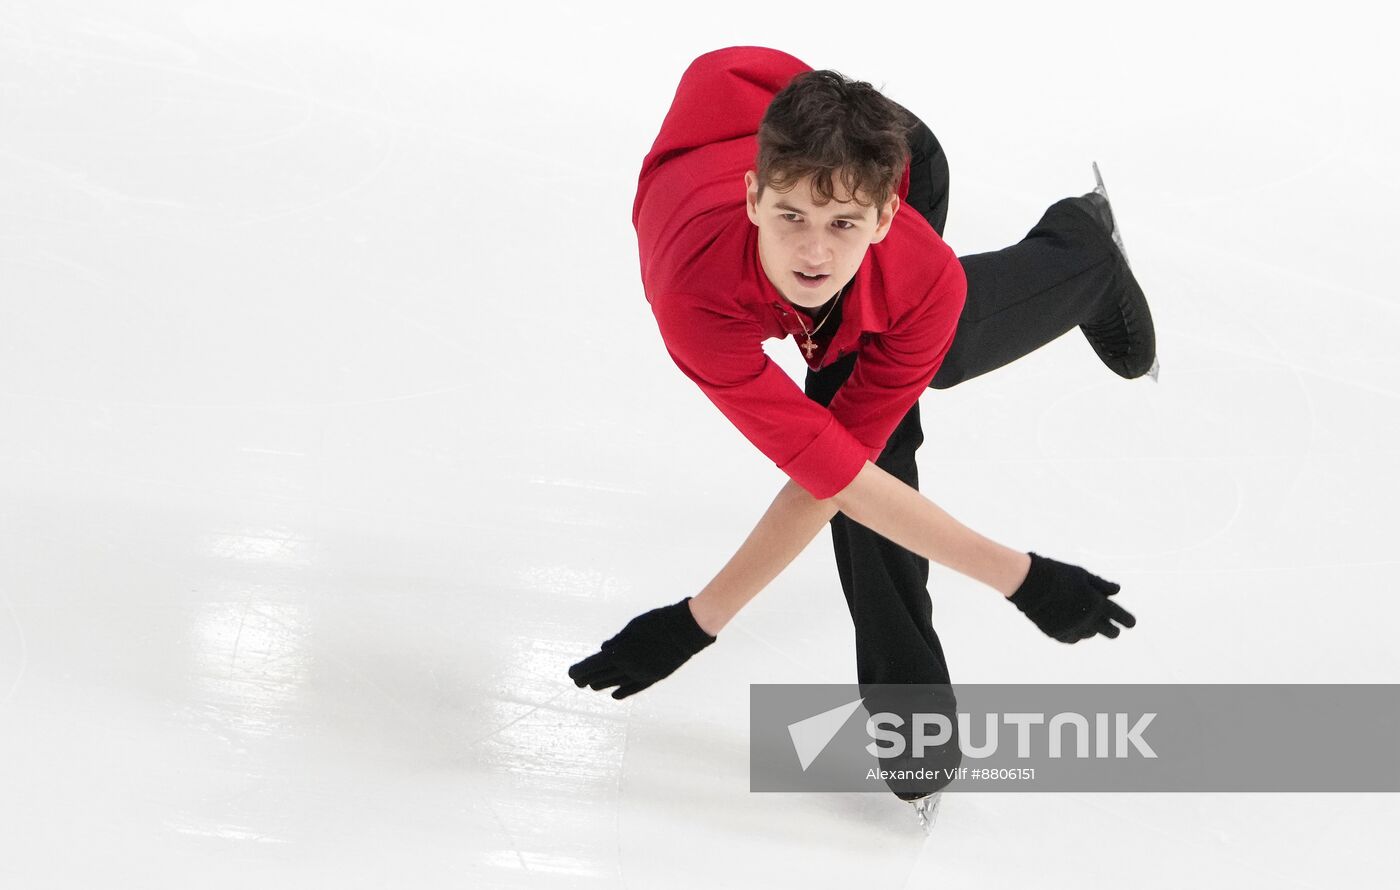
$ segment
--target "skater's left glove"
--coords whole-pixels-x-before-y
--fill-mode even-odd
[[[1120,630],[1113,622],[1131,628],[1137,623],[1133,615],[1107,598],[1120,591],[1120,585],[1097,576],[1078,566],[1064,563],[1030,552],[1031,564],[1027,577],[1009,600],[1047,635],[1062,642],[1071,643],[1099,634],[1112,638],[1119,636]]]
[[[620,699],[633,695],[672,673],[691,657],[718,639],[703,630],[695,620],[688,604],[690,596],[677,603],[648,611],[632,619],[619,633],[602,644],[601,651],[571,666],[568,673],[578,687],[588,686],[595,690],[617,686],[611,697]]]

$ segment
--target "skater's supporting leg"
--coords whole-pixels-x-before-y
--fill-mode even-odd
[[[862,683],[949,683],[949,677],[940,643],[931,623],[931,602],[927,589],[929,561],[837,512],[830,522],[838,573],[854,625],[857,648],[857,679]],[[918,474],[915,453],[923,439],[917,402],[894,431],[875,464],[917,490]],[[808,397],[827,405],[854,367],[854,354],[818,372],[808,371],[806,386]]]
[[[938,711],[952,718],[956,705],[944,654],[932,621],[932,604],[928,591],[929,561],[838,512],[830,521],[837,570],[854,627],[858,683],[870,715],[888,710],[901,718],[906,751],[910,750],[913,714]],[[917,491],[918,475],[915,453],[923,440],[917,401],[894,431],[875,464]],[[854,354],[818,372],[808,371],[805,388],[809,397],[826,405],[854,368]],[[928,773],[956,767],[961,760],[955,734],[950,742],[914,762],[908,755],[884,764],[891,769],[925,769]],[[889,780],[890,789],[906,799],[940,789],[948,780]],[[915,697],[910,692],[873,686],[900,686],[910,684],[938,684],[944,687]]]

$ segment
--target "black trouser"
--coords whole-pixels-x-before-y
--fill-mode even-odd
[[[930,385],[941,390],[1009,363],[1080,325],[1110,313],[1118,300],[1117,255],[1109,234],[1071,197],[1054,203],[1022,241],[1003,250],[960,257],[967,279],[967,297],[949,353]],[[928,591],[929,561],[838,513],[830,521],[838,573],[854,625],[857,657],[857,677],[859,684],[950,684],[951,680],[939,638],[932,625],[932,607]],[[944,152],[929,128],[921,123],[911,135],[911,179],[906,205],[921,213],[941,237],[948,208],[949,172]],[[893,432],[876,464],[915,489],[919,487],[915,453],[923,440],[917,401]],[[805,390],[809,397],[827,406],[855,367],[857,352],[820,371],[807,371]]]

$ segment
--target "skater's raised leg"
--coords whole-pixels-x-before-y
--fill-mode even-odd
[[[1080,326],[1103,363],[1119,375],[1131,379],[1152,371],[1156,354],[1154,324],[1141,288],[1112,236],[1113,224],[1107,205],[1094,193],[1055,202],[1021,242],[1001,250],[960,257],[967,280],[967,295],[953,343],[931,386],[940,390],[1006,365],[1075,328]]]

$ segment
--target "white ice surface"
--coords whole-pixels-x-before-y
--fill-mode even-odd
[[[690,666],[625,703],[572,686],[565,669],[636,613],[698,591],[739,544],[784,480],[669,363],[641,293],[630,213],[637,171],[688,61],[726,44],[767,44],[878,85],[932,124],[953,164],[948,242],[965,255],[1016,241],[1053,200],[1091,188],[1090,160],[1100,161],[1158,325],[1162,383],[1122,381],[1101,366],[1077,331],[998,373],[923,398],[922,489],[958,518],[1001,542],[1082,563],[1117,581],[1141,624],[1121,638],[1065,647],[1044,638],[990,590],[935,565],[935,616],[957,682],[1396,682],[1400,305],[1393,277],[1400,175],[1392,33],[1357,5],[1135,4],[705,4],[683,8],[594,4],[34,2],[0,2],[0,887],[1388,887],[1400,799],[1382,794],[948,794],[932,839],[890,795],[749,793],[747,683],[853,681],[851,635],[826,532]],[[785,369],[801,371],[794,345],[769,343]]]

